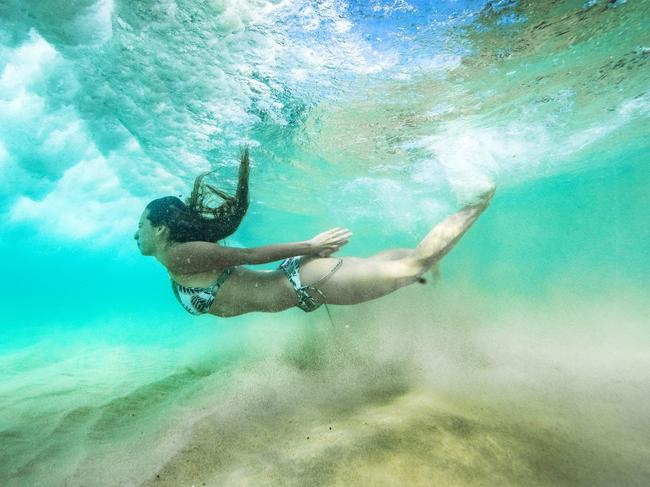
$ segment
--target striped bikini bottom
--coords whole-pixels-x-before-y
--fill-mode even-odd
[[[343,262],[340,258],[335,266],[325,275],[310,285],[302,285],[299,274],[300,262],[301,257],[297,256],[283,260],[278,269],[282,270],[286,275],[296,292],[298,300],[297,306],[306,312],[312,312],[326,302],[323,292],[314,285],[324,281],[333,275],[339,269]]]

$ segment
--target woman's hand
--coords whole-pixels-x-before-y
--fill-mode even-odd
[[[347,229],[338,228],[338,227],[322,233],[309,240],[309,244],[313,247],[313,254],[323,257],[327,257],[340,249],[343,245],[347,244],[352,233]]]

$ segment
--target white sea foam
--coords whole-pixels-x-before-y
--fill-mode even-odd
[[[572,130],[561,130],[562,125],[553,120],[513,119],[505,123],[501,122],[487,129],[482,120],[461,117],[448,122],[443,121],[436,134],[417,138],[402,145],[404,149],[422,149],[431,158],[423,159],[417,170],[420,178],[427,178],[426,174],[434,175],[442,169],[449,184],[461,201],[486,188],[493,182],[514,184],[541,176],[564,171],[569,162],[581,158],[588,151],[630,124],[646,117],[650,107],[648,95],[624,101],[606,117]],[[443,103],[427,114],[435,118],[454,110]],[[564,102],[562,111],[569,110]]]
[[[214,166],[214,157],[208,158],[206,152],[242,142],[242,134],[264,114],[278,126],[284,126],[287,101],[278,99],[278,93],[289,90],[331,88],[331,80],[345,72],[360,74],[376,73],[398,62],[395,53],[376,53],[347,18],[344,3],[326,2],[316,9],[306,4],[284,1],[210,1],[191,24],[182,24],[189,7],[170,0],[143,10],[135,4],[115,4],[112,0],[80,1],[66,6],[54,23],[52,12],[41,6],[32,8],[35,26],[26,40],[15,48],[4,48],[7,61],[0,76],[0,139],[6,151],[0,185],[11,183],[30,188],[30,196],[13,194],[12,222],[39,222],[39,217],[53,217],[44,209],[48,205],[74,214],[55,228],[42,222],[37,225],[49,234],[67,238],[85,238],[103,233],[117,238],[123,223],[111,221],[112,206],[106,202],[106,185],[100,190],[92,178],[78,181],[79,168],[96,167],[110,180],[117,177],[113,202],[157,195],[164,189],[185,193],[193,175]],[[315,19],[331,40],[330,50],[308,38],[289,42],[290,31],[299,17]],[[79,209],[92,204],[108,206],[80,216]],[[81,195],[96,203],[80,204]],[[69,49],[85,45],[84,52]]]
[[[100,244],[125,235],[133,231],[133,222],[137,220],[144,202],[123,189],[114,171],[103,157],[99,156],[89,160],[85,159],[66,171],[53,190],[40,200],[35,200],[26,196],[20,196],[11,209],[10,216],[14,221],[20,222],[31,221],[45,234],[68,239],[91,239]]]
[[[637,120],[648,118],[648,96],[637,96],[615,106],[606,116],[581,124],[579,89],[559,82],[550,96],[539,101],[522,95],[506,119],[469,113],[473,102],[487,105],[501,94],[498,85],[466,85],[460,77],[450,89],[463,95],[434,92],[427,86],[440,80],[439,74],[465,70],[461,55],[451,49],[430,50],[423,54],[388,43],[379,49],[361,22],[354,20],[346,2],[331,1],[318,3],[256,0],[214,0],[199,6],[168,0],[144,8],[139,3],[79,0],[62,7],[57,18],[44,5],[28,7],[33,25],[24,41],[2,47],[4,65],[0,78],[0,142],[4,148],[0,184],[16,221],[37,222],[39,202],[64,199],[65,171],[100,158],[117,180],[115,201],[128,196],[142,201],[165,193],[186,193],[194,174],[212,168],[233,169],[235,147],[245,142],[285,148],[312,136],[301,132],[302,117],[309,117],[319,104],[326,113],[346,104],[345,90],[368,90],[369,96],[379,96],[376,81],[399,80],[396,87],[389,84],[386,121],[378,133],[362,112],[348,114],[347,126],[353,128],[357,119],[368,128],[367,139],[354,141],[360,154],[376,154],[362,145],[400,145],[403,149],[420,151],[421,157],[406,171],[382,173],[392,184],[360,185],[358,207],[347,210],[352,215],[369,214],[360,206],[383,190],[409,194],[411,182],[433,184],[437,190],[449,184],[460,201],[487,187],[491,181],[515,183],[560,169]],[[71,238],[105,232],[121,239],[114,229],[124,227],[101,216],[101,226],[83,225],[79,232],[61,224],[57,233]],[[373,7],[382,15],[412,12],[408,2],[374,2]],[[426,110],[409,105],[410,115],[399,113],[402,93],[411,93]],[[257,175],[261,180],[282,172],[260,157]],[[528,82],[526,71],[514,64],[509,80]],[[411,229],[410,217],[394,214],[394,220]],[[412,129],[400,130],[394,139],[394,126],[406,121]],[[270,140],[249,140],[250,134],[272,134]],[[317,114],[309,130],[318,131]],[[290,160],[278,153],[279,164]],[[419,123],[431,123],[429,133]],[[569,117],[579,119],[571,126]]]

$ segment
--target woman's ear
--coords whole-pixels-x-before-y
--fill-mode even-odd
[[[156,235],[165,239],[169,239],[169,232],[170,234],[169,228],[164,225],[160,225],[160,226],[154,228]]]

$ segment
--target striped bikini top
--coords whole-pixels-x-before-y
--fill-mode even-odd
[[[234,270],[234,266],[225,269],[220,275],[214,284],[206,288],[198,287],[191,287],[183,286],[177,283],[172,278],[171,282],[173,291],[177,299],[186,311],[194,315],[199,315],[207,313],[215,299],[219,289]]]

